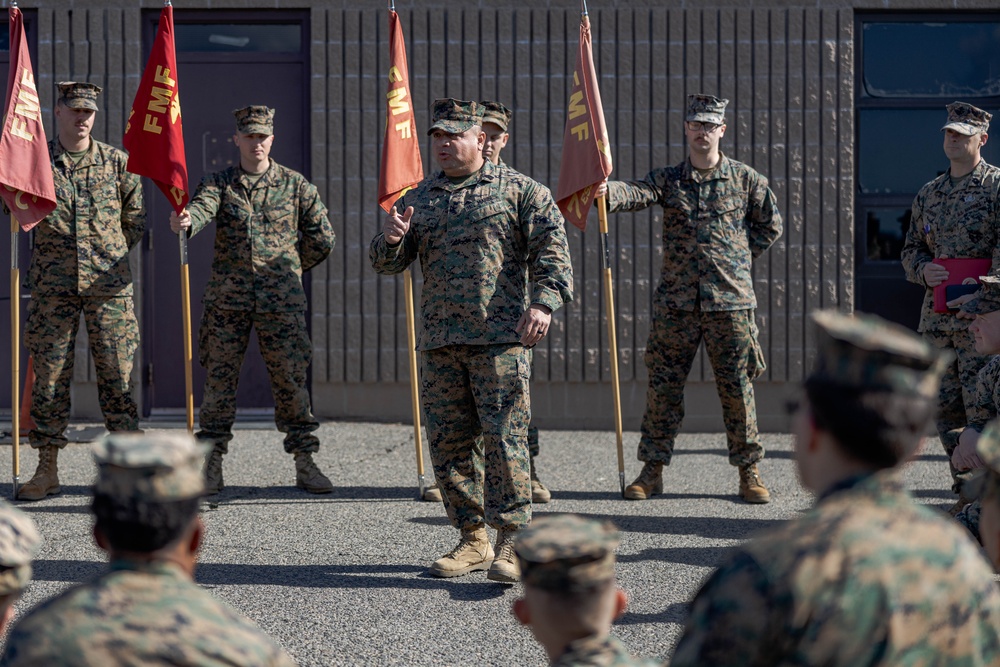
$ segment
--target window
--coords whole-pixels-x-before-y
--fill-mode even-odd
[[[177,23],[175,27],[175,47],[178,52],[230,52],[241,53],[256,52],[279,53],[299,53],[302,49],[302,24],[207,24]]]

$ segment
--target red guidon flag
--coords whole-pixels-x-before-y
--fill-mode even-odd
[[[10,61],[3,126],[0,132],[0,196],[24,231],[30,230],[56,208],[56,198],[47,142],[41,118],[39,101],[20,10],[16,7],[9,7]]]
[[[612,159],[601,99],[593,62],[591,33],[588,15],[584,15],[581,22],[579,46],[570,97],[563,143],[563,149],[557,193],[557,205],[567,220],[579,228],[585,230],[587,218],[595,198],[596,186],[612,172]]]
[[[410,102],[409,84],[404,39],[396,11],[389,10],[390,61],[386,102],[386,122],[378,189],[378,201],[382,209],[389,212],[396,200],[423,179],[423,172],[413,108]]]
[[[172,5],[162,8],[156,37],[130,113],[122,143],[129,154],[127,169],[136,174],[149,177],[167,197],[174,210],[179,213],[186,205],[190,197],[182,125],[173,30]]]

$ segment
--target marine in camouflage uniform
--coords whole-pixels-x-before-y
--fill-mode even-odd
[[[782,233],[782,221],[766,178],[747,165],[727,157],[717,148],[726,128],[724,114],[728,101],[705,95],[689,95],[685,127],[689,145],[689,157],[679,165],[652,170],[642,181],[608,182],[607,197],[609,212],[638,211],[657,204],[663,207],[663,263],[645,355],[649,381],[637,458],[645,463],[641,474],[624,492],[628,499],[642,500],[662,492],[662,467],[671,463],[675,439],[684,416],[683,389],[699,346],[704,339],[722,406],[730,463],[740,469],[740,494],[747,502],[766,503],[770,498],[756,465],[765,455],[759,438],[752,381],[766,370],[753,312],[757,304],[752,284],[751,265]]]
[[[8,624],[14,616],[14,605],[30,581],[32,573],[31,563],[40,546],[41,540],[34,523],[27,515],[4,501],[0,501],[0,633],[5,632]]]
[[[572,299],[572,274],[563,220],[548,190],[520,173],[491,163],[483,157],[482,107],[477,102],[443,99],[434,102],[431,144],[442,171],[427,178],[399,199],[370,248],[371,265],[380,274],[398,274],[419,258],[424,279],[421,297],[422,324],[416,346],[421,352],[421,391],[432,463],[451,523],[463,533],[458,547],[432,565],[431,574],[448,577],[489,568],[488,578],[504,582],[518,581],[513,549],[514,535],[529,523],[531,514],[530,475],[526,435],[530,414],[528,387],[530,368],[526,349],[544,338],[553,311]],[[486,524],[498,529],[496,550],[488,543]],[[481,437],[482,453],[475,451]],[[485,465],[476,468],[480,455]],[[529,285],[529,268],[535,283]]]
[[[146,434],[112,434],[94,448],[98,471],[91,508],[96,518],[95,539],[111,558],[110,570],[89,583],[77,585],[36,607],[12,628],[0,664],[6,667],[116,667],[185,665],[189,667],[291,667],[295,663],[276,643],[239,612],[198,586],[192,578],[204,530],[197,513],[205,488],[201,469],[204,450],[187,434]]]
[[[515,548],[522,573],[524,596],[513,603],[514,616],[530,629],[549,657],[551,665],[559,667],[650,667],[659,662],[633,657],[621,642],[610,634],[612,622],[625,611],[627,595],[617,587],[615,573],[615,550],[618,545],[618,532],[612,524],[571,514],[550,515],[538,518],[518,539]]]
[[[977,453],[983,464],[982,468],[969,480],[967,491],[970,497],[976,499],[975,504],[980,507],[982,520],[981,543],[995,569],[1000,570],[1000,422],[995,420],[987,424],[976,444]]]
[[[25,345],[32,356],[35,375],[31,412],[35,425],[28,435],[31,446],[39,451],[39,465],[32,479],[17,492],[20,500],[37,500],[60,492],[57,465],[58,450],[67,444],[65,432],[70,414],[70,392],[76,354],[74,348],[82,312],[97,375],[98,399],[108,431],[138,431],[138,408],[132,394],[133,359],[140,339],[133,304],[133,288],[128,251],[140,242],[145,228],[145,214],[140,177],[127,171],[127,154],[90,136],[98,106],[97,98],[102,89],[90,83],[60,82],[56,112],[57,137],[48,142],[57,202],[56,209],[34,228],[34,248],[28,278],[32,296],[25,328]]]
[[[813,509],[740,547],[705,583],[691,604],[690,613],[671,663],[672,667],[726,665],[817,665],[851,667],[883,665],[1000,665],[1000,594],[988,563],[962,529],[935,510],[917,503],[903,487],[900,467],[916,453],[936,400],[939,379],[951,357],[907,330],[874,317],[853,317],[827,311],[815,314],[818,352],[816,367],[804,383],[804,399],[794,412],[795,458],[803,485],[819,497]]]
[[[333,486],[311,458],[319,448],[319,439],[313,434],[320,426],[312,414],[306,376],[313,352],[305,320],[307,302],[302,275],[326,259],[334,247],[335,236],[316,188],[301,175],[268,158],[273,139],[273,110],[259,105],[235,110],[237,130],[234,140],[241,153],[241,164],[204,177],[182,215],[171,214],[173,230],[189,228],[192,236],[205,228],[212,220],[216,221],[215,250],[212,274],[203,299],[205,308],[199,334],[199,356],[207,375],[197,437],[214,445],[205,466],[210,494],[223,490],[222,460],[233,437],[238,384],[251,330],[256,329],[259,345],[269,376],[274,399],[276,427],[285,434],[284,449],[295,456],[296,486],[312,493],[331,493]]]
[[[988,362],[988,357],[975,351],[972,338],[968,332],[968,321],[956,316],[956,311],[940,313],[934,311],[933,288],[944,280],[948,272],[942,267],[932,263],[935,258],[975,258],[992,259],[991,273],[995,273],[1000,265],[1000,170],[981,159],[981,146],[985,144],[991,114],[966,103],[956,102],[948,105],[948,121],[942,129],[945,133],[944,150],[950,161],[950,169],[921,188],[912,205],[912,216],[901,257],[907,279],[926,288],[918,329],[936,348],[953,350],[957,357],[942,380],[937,415],[937,430],[949,460],[957,445],[960,432],[968,423],[981,423],[986,420],[975,402],[974,392],[977,372]],[[950,464],[954,492],[960,493],[962,475]],[[968,502],[961,496],[952,511],[956,512]],[[971,312],[966,303],[958,311]]]

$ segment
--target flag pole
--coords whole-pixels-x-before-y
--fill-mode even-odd
[[[183,228],[178,234],[182,299],[185,389],[186,426],[189,433],[193,433],[193,425],[194,409],[193,405],[192,332],[190,297],[190,285],[187,234]]]
[[[13,478],[12,499],[16,499],[19,482],[20,410],[19,384],[20,377],[20,274],[18,252],[19,223],[11,213],[11,267],[10,292],[11,360],[11,411],[12,433],[12,464]],[[16,7],[16,2],[11,4]]]

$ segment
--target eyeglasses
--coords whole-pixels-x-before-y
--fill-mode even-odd
[[[696,121],[686,121],[685,124],[688,130],[695,132],[703,132],[710,134],[720,127],[722,125],[713,123]]]

